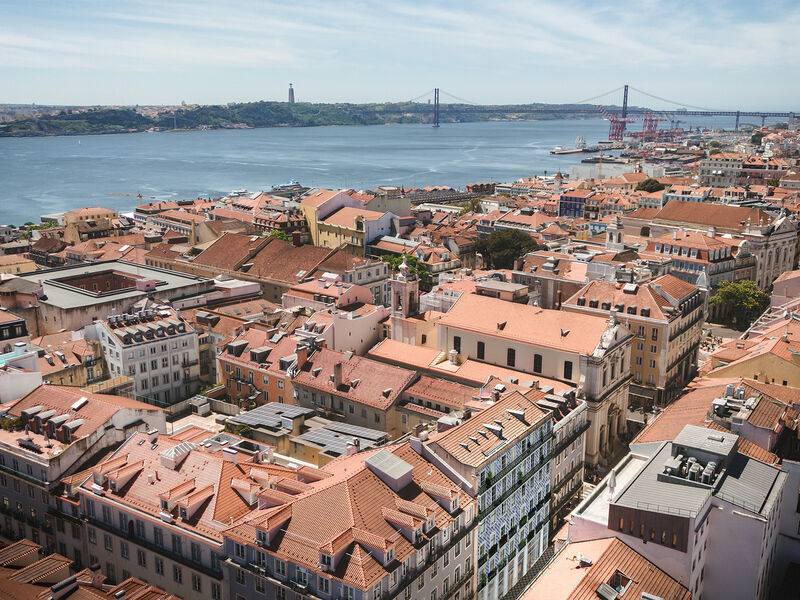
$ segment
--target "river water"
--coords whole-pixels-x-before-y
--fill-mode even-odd
[[[586,155],[550,155],[555,146],[573,147],[577,135],[584,135],[588,145],[607,138],[608,122],[600,120],[575,120],[446,124],[437,129],[424,125],[365,126],[196,131],[39,138],[0,138],[0,223],[38,222],[41,215],[95,204],[128,212],[136,205],[136,198],[117,195],[142,193],[163,200],[223,195],[235,189],[264,190],[293,178],[303,184],[317,187],[365,189],[381,185],[413,187],[436,185],[462,186],[475,181],[512,181],[522,177],[568,169]]]

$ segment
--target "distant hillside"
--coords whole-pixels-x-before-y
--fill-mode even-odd
[[[85,111],[65,110],[57,114],[26,118],[0,123],[0,137],[121,133],[146,131],[152,128],[168,129],[205,129],[259,127],[300,127],[342,125],[371,125],[405,123],[427,123],[431,121],[432,107],[425,104],[411,103],[363,104],[324,104],[273,102],[262,102],[191,107],[153,117],[145,116],[132,109],[90,109]],[[528,105],[487,107],[493,110],[477,112],[473,105],[442,105],[440,120],[443,123],[517,119],[528,120],[587,118],[588,105]],[[530,108],[542,109],[533,114],[518,111]]]

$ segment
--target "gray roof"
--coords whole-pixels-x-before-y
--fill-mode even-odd
[[[521,284],[514,283],[503,281],[499,281],[495,279],[487,279],[485,280],[477,281],[475,286],[479,287],[501,291],[505,291],[516,292],[525,289],[527,292],[528,286]]]
[[[674,440],[673,444],[689,448],[696,449],[722,456],[728,456],[733,451],[738,439],[737,435],[694,425],[686,425]]]
[[[627,488],[621,491],[613,503],[618,505],[646,511],[678,515],[686,517],[695,517],[711,495],[712,491],[710,486],[698,487],[670,481],[663,481],[658,479],[658,474],[662,472],[666,461],[672,456],[670,442],[664,442],[659,450],[629,484]]]
[[[364,460],[365,464],[377,471],[384,474],[395,481],[399,481],[410,474],[414,468],[411,465],[394,454],[384,449],[370,456]]]
[[[738,453],[731,462],[716,489],[715,496],[747,510],[764,515],[768,514],[771,508],[771,500],[778,491],[776,484],[783,477],[780,469]]]
[[[176,297],[180,296],[182,289],[202,283],[207,283],[210,290],[213,281],[203,277],[142,265],[120,260],[70,266],[22,274],[12,281],[31,283],[41,282],[46,299],[41,302],[65,309],[85,306],[100,305],[123,299],[131,299],[134,303],[137,299],[147,296],[148,292],[136,289],[130,289],[100,293],[81,289],[57,280],[64,278],[113,270],[126,274],[157,281],[156,293],[161,294],[171,292]]]
[[[687,425],[673,442],[663,442],[643,468],[618,495],[612,503],[641,510],[692,517],[697,515],[712,495],[749,511],[764,515],[768,514],[781,491],[785,476],[781,469],[733,451],[738,435]],[[730,458],[720,463],[722,467],[716,480],[710,485],[662,476],[665,464],[678,452],[677,446],[684,448],[694,448],[703,452],[725,456],[729,447],[732,452]],[[636,451],[651,450],[653,445],[636,445]],[[721,438],[710,439],[706,436],[720,434]]]
[[[253,427],[278,428],[282,427],[282,419],[293,419],[301,416],[310,417],[315,414],[313,410],[308,408],[275,402],[271,402],[257,407],[251,410],[229,418],[228,421],[235,424],[247,425]]]
[[[334,456],[346,454],[347,446],[354,438],[358,440],[360,451],[380,445],[389,439],[386,433],[341,423],[332,423],[324,427],[313,429],[296,437],[295,440],[311,443],[321,447],[324,453]],[[342,429],[352,429],[367,432],[365,436],[337,431],[334,427],[338,425]]]

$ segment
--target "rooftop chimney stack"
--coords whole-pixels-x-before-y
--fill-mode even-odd
[[[333,380],[334,388],[338,389],[342,384],[342,371],[343,367],[342,362],[338,362],[334,364]]]
[[[102,573],[100,563],[93,563],[90,567],[91,583],[94,588],[102,590],[103,586],[104,577]]]

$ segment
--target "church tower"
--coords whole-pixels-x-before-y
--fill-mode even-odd
[[[619,252],[625,250],[623,241],[624,237],[624,226],[618,214],[614,218],[608,226],[606,232],[606,239],[605,246],[607,249]]]
[[[288,102],[291,103],[295,103],[295,98],[294,91],[292,83],[289,84],[288,98]]]
[[[399,272],[393,276],[390,283],[391,287],[390,321],[392,339],[400,341],[408,341],[403,333],[403,320],[417,313],[419,309],[419,282],[417,276],[411,272],[404,254],[403,261],[399,267]]]

